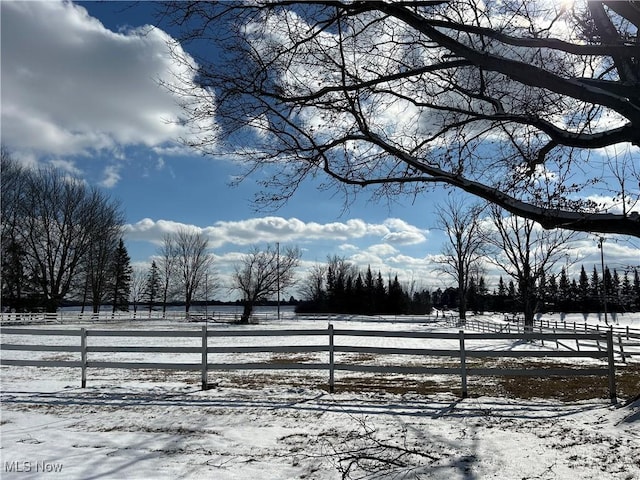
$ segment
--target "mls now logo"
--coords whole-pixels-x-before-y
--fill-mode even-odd
[[[13,472],[18,473],[61,473],[64,464],[42,461],[38,461],[34,462],[30,461],[13,461],[11,462],[4,462],[4,472],[9,473]]]

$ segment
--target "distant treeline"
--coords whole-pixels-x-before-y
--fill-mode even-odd
[[[319,291],[312,300],[301,302],[296,308],[297,313],[345,313],[371,315],[376,314],[429,314],[434,309],[458,309],[458,289],[452,287],[433,291],[423,290],[411,292],[400,284],[397,277],[385,283],[379,271],[375,278],[369,269],[363,278],[361,274],[339,278],[332,277],[329,273],[325,288]],[[537,311],[584,312],[602,311],[606,299],[607,310],[613,312],[640,311],[640,275],[637,269],[627,270],[622,275],[606,266],[603,280],[595,267],[589,276],[583,266],[578,277],[570,279],[563,268],[559,274],[543,275],[536,289]],[[483,276],[477,279],[471,277],[467,297],[467,310],[476,313],[488,311],[503,312],[518,312],[522,310],[518,286],[512,281],[505,282],[500,276],[498,286],[490,292]]]
[[[431,295],[427,289],[411,293],[399,283],[397,276],[385,283],[380,272],[374,277],[369,267],[364,277],[359,272],[356,276],[336,274],[329,268],[327,275],[326,288],[317,290],[313,299],[302,302],[296,307],[296,313],[346,313],[370,315],[375,314],[429,314],[432,310]]]

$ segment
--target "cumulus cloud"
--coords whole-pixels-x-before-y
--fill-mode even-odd
[[[422,243],[426,241],[426,237],[427,231],[409,224],[403,220],[395,218],[385,220],[384,225],[389,229],[389,233],[386,234],[383,239],[387,243],[399,245],[410,245]]]
[[[198,227],[190,226],[177,222],[145,218],[134,224],[130,224],[125,227],[126,235],[132,240],[144,240],[156,243],[162,242],[162,238],[165,234],[176,231],[180,228],[191,227],[205,234],[209,238],[212,249],[226,244],[247,245],[262,243],[287,242],[291,243],[327,240],[338,242],[345,242],[366,237],[376,238],[388,243],[386,239],[394,234],[389,227],[397,228],[397,223],[372,224],[359,219],[351,219],[344,222],[332,222],[323,224],[315,222],[304,222],[296,218],[285,218],[273,216],[268,216],[237,221],[220,221],[206,227]],[[392,246],[386,246],[387,250],[391,252],[396,251]],[[404,228],[409,229],[409,225],[405,224]]]
[[[160,86],[159,82],[191,82],[194,76],[189,69],[172,61],[168,45],[174,41],[160,29],[147,27],[115,33],[106,28],[82,7],[68,2],[2,2],[2,141],[15,150],[32,151],[41,154],[69,155],[82,154],[127,145],[164,146],[190,134],[187,127],[180,123],[181,109],[174,95]]]

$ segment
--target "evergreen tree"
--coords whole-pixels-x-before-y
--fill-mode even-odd
[[[507,296],[507,290],[502,276],[500,275],[498,285],[497,296],[494,298],[493,307],[494,310],[501,312],[505,311],[505,304]]]
[[[365,289],[361,274],[359,272],[355,281],[354,287],[353,300],[354,310],[360,313],[365,311]]]
[[[599,302],[600,298],[601,285],[599,276],[596,268],[594,264],[593,272],[591,276],[590,285],[590,296],[594,302]]]
[[[365,277],[364,290],[365,288],[365,300],[367,308],[366,313],[373,313],[375,306],[375,293],[373,276],[369,265],[366,272]]]
[[[607,302],[610,302],[612,297],[613,291],[613,278],[608,266],[605,266],[605,270],[603,280],[602,278],[601,283],[604,282],[604,286],[602,288],[601,292],[606,295]]]
[[[628,311],[633,309],[633,291],[631,282],[629,276],[629,272],[625,271],[622,282],[621,289],[621,305],[624,310]]]
[[[160,299],[161,290],[162,288],[160,271],[154,259],[151,264],[146,280],[143,296],[143,300],[147,302],[149,306],[149,312],[151,312],[155,303]]]
[[[480,276],[478,284],[478,307],[479,313],[484,313],[487,307],[487,303],[486,299],[488,295],[488,289],[484,277]]]
[[[570,311],[579,311],[579,287],[574,277],[571,282],[570,293],[571,291],[570,298]]]
[[[611,304],[615,307],[616,311],[620,309],[621,299],[621,281],[617,271],[614,268],[611,285],[611,289],[609,295],[610,300]]]
[[[402,314],[407,313],[407,310],[405,302],[405,297],[404,292],[400,284],[396,275],[393,282],[389,281],[388,302],[388,313],[393,314]]]
[[[130,264],[130,258],[126,248],[122,239],[120,239],[119,243],[114,255],[112,267],[112,296],[113,312],[119,310],[128,311],[131,285],[132,268]]]
[[[507,292],[502,276],[500,276],[499,279],[498,292],[498,296],[505,297],[506,297],[507,293]]]
[[[376,309],[375,313],[384,311],[387,301],[387,293],[385,288],[383,279],[379,270],[375,283],[374,292],[374,297],[375,301],[374,304]]]
[[[635,311],[640,311],[640,274],[638,269],[634,269],[633,293],[634,301],[634,306],[633,307]]]
[[[549,278],[547,290],[548,291],[547,296],[549,302],[555,307],[557,306],[559,298],[559,289],[556,276],[554,273]]]
[[[478,303],[478,287],[476,283],[475,277],[471,276],[469,279],[467,290],[467,305],[468,309],[472,311],[475,315],[479,312]]]
[[[587,300],[590,299],[589,284],[589,280],[583,265],[581,269],[578,285],[579,293],[579,300],[584,303],[587,303]]]

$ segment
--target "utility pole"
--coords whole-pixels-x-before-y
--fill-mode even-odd
[[[602,279],[603,291],[603,304],[604,312],[605,324],[608,325],[607,300],[607,290],[604,259],[603,244],[606,238],[602,237],[599,237],[599,241],[598,246],[600,248],[601,256]]]
[[[280,246],[279,242],[276,242],[277,250],[277,319],[280,320]]]

